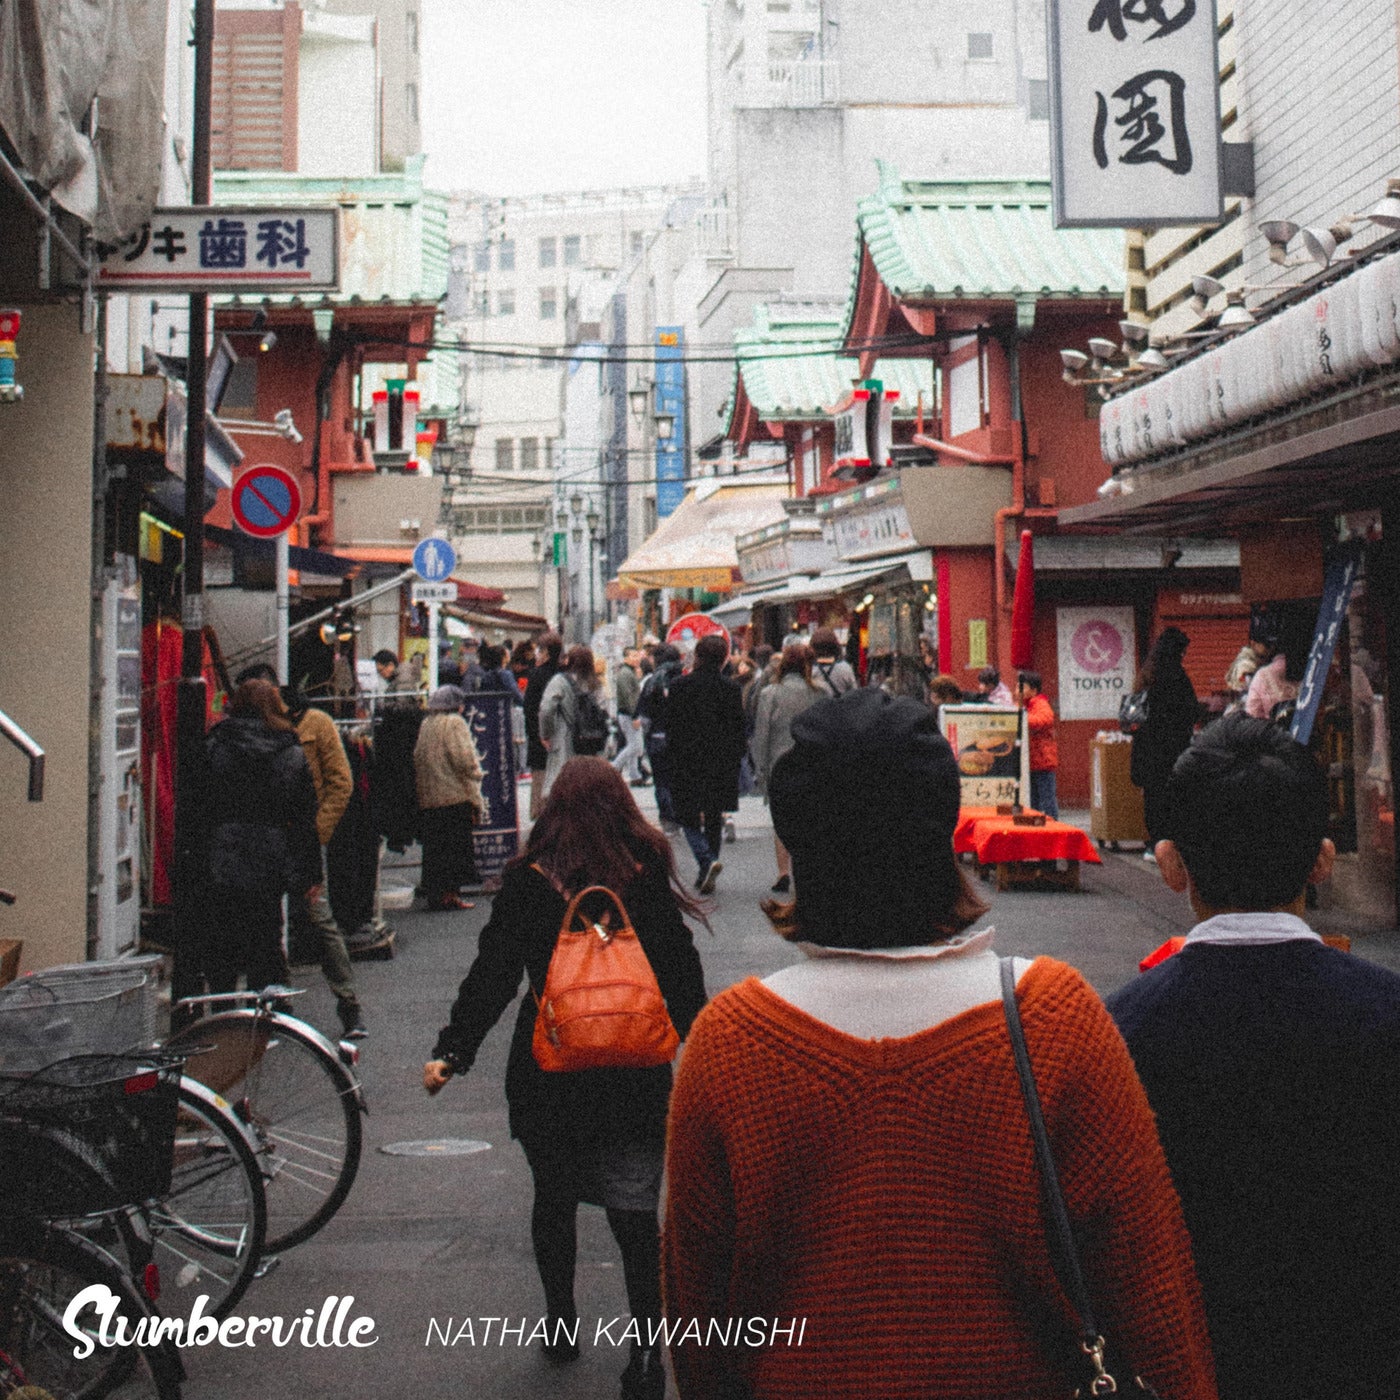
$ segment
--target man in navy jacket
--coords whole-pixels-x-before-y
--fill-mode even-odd
[[[1274,724],[1236,715],[1204,730],[1175,764],[1167,791],[1170,838],[1155,846],[1159,869],[1170,888],[1187,895],[1198,920],[1179,953],[1108,998],[1152,1104],[1193,1243],[1216,1359],[1221,1400],[1320,1400],[1323,1396],[1400,1394],[1400,976],[1327,946],[1302,920],[1307,885],[1328,878],[1336,852],[1328,838],[1325,777],[1309,753]]]

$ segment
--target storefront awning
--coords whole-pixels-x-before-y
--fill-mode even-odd
[[[642,588],[698,589],[727,594],[738,585],[738,562],[735,539],[784,518],[781,502],[789,496],[791,488],[785,477],[765,476],[751,480],[724,478],[702,481],[688,491],[681,505],[661,523],[652,536],[626,559],[618,571],[618,581]]]
[[[933,582],[932,552],[927,548],[914,551],[856,562],[848,561],[832,566],[817,576],[791,576],[780,585],[736,598],[735,603],[780,605],[786,603],[829,599],[867,587],[878,580],[889,579],[903,571],[912,582]]]

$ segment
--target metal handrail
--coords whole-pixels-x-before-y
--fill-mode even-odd
[[[45,755],[43,748],[4,712],[0,710],[0,733],[26,755],[29,761],[28,800],[37,803],[43,799]]]

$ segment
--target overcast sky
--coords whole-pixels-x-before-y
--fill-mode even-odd
[[[423,0],[421,125],[430,183],[445,190],[471,189],[501,195],[679,182],[705,173],[704,0]]]

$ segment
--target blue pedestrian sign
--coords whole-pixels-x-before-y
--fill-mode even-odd
[[[448,541],[435,537],[421,540],[414,550],[412,561],[413,568],[420,578],[427,582],[438,582],[446,580],[456,568],[457,558],[453,547]]]

